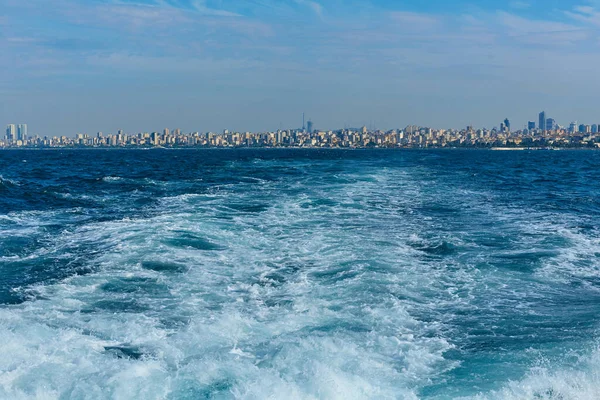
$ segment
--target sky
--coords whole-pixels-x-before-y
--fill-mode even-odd
[[[600,0],[148,0],[0,0],[0,124],[27,123],[31,134],[72,136],[77,133],[146,132],[178,128],[184,131],[261,131],[301,127],[303,111],[319,130],[366,126],[379,129],[402,128],[410,124],[440,128],[495,127],[507,116],[515,127],[522,127],[542,110],[565,126],[574,120],[591,124],[600,122]]]

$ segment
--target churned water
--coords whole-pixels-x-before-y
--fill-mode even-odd
[[[600,151],[491,152],[487,151],[273,150],[0,151],[0,399],[458,399],[599,399],[600,391]]]

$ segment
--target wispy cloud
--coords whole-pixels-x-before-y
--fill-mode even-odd
[[[192,0],[191,3],[192,8],[197,12],[203,15],[214,16],[233,17],[237,17],[241,16],[240,14],[233,12],[221,9],[211,8],[207,6],[205,0]]]
[[[577,6],[571,11],[566,11],[565,14],[570,18],[581,23],[588,25],[596,26],[600,26],[600,11],[594,7],[590,6]]]
[[[498,12],[498,21],[507,29],[508,36],[516,39],[524,43],[531,44],[555,46],[558,45],[568,45],[577,43],[589,39],[589,33],[587,29],[577,26],[560,22],[536,20],[527,19],[516,15],[504,12]]]
[[[452,104],[456,96],[482,99],[487,92],[536,98],[577,89],[581,92],[600,90],[592,66],[600,63],[599,23],[600,9],[591,3],[553,12],[552,20],[532,12],[537,3],[512,2],[509,13],[505,1],[502,8],[468,9],[453,13],[440,10],[417,12],[418,7],[385,6],[376,2],[305,0],[95,0],[53,0],[51,7],[46,0],[1,0],[0,24],[10,24],[10,30],[0,26],[0,49],[11,62],[0,66],[3,85],[35,88],[29,78],[50,76],[62,78],[61,84],[72,82],[87,84],[80,76],[117,91],[122,90],[113,83],[118,78],[122,82],[185,81],[189,91],[250,99],[257,91],[269,98],[278,99],[301,96],[300,102],[312,103],[316,97],[327,98],[331,92],[353,94],[368,93],[387,98],[390,103],[365,103],[360,95],[343,101],[340,109],[348,108],[353,113],[372,108],[414,106],[398,98],[400,93],[426,97],[433,102]],[[45,86],[54,81],[39,79]],[[254,90],[244,98],[243,90]],[[569,75],[569,88],[563,87]]]
[[[208,6],[207,0],[163,0],[131,1],[125,2],[121,0],[104,0],[104,4],[109,4],[121,6],[142,7],[154,7],[162,10],[169,9],[173,9],[187,11],[193,11],[199,14],[209,16],[241,16],[238,13],[222,8]]]
[[[422,13],[396,11],[389,14],[392,20],[398,23],[411,28],[422,29],[430,29],[433,25],[437,25],[440,21],[440,18],[434,15]]]
[[[321,4],[315,1],[309,0],[295,0],[296,3],[307,7],[312,10],[312,12],[322,19],[323,16],[324,9]]]
[[[531,8],[531,3],[524,1],[514,0],[509,3],[509,7],[513,9],[520,10],[525,10]]]

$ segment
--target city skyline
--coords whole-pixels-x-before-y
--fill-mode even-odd
[[[0,0],[0,48],[8,61],[0,66],[0,121],[26,121],[52,135],[73,132],[152,130],[156,126],[179,126],[189,132],[200,126],[209,132],[221,129],[263,131],[298,125],[297,110],[303,110],[324,129],[366,125],[388,130],[403,122],[442,127],[487,126],[498,119],[499,108],[511,117],[514,127],[523,127],[537,111],[532,105],[543,103],[557,121],[592,121],[599,107],[599,83],[591,66],[600,63],[598,26],[599,4],[588,0],[534,1],[489,0],[476,2],[410,1],[325,2],[306,0],[239,2],[168,0],[111,1],[59,0],[55,2]]]
[[[61,136],[43,136],[35,135],[28,137],[26,124],[7,124],[5,139],[0,141],[0,148],[80,148],[84,147],[105,148],[191,147],[276,147],[299,148],[369,148],[373,147],[396,148],[454,148],[458,147],[495,148],[600,148],[600,124],[580,124],[572,121],[567,128],[558,124],[543,111],[539,115],[538,127],[534,121],[529,121],[526,128],[522,130],[511,130],[512,125],[508,117],[502,121],[499,128],[486,129],[469,126],[463,129],[435,129],[428,127],[409,125],[402,129],[394,129],[385,131],[372,129],[366,127],[331,130],[314,129],[312,120],[306,121],[304,113],[301,128],[262,132],[238,131],[223,130],[222,133],[208,132],[185,132],[178,128],[172,129],[166,127],[161,131],[130,133],[120,130],[115,134],[98,132],[95,136],[79,132],[75,137]]]
[[[467,125],[467,129],[471,128],[479,130],[518,132],[538,130],[545,131],[551,131],[563,129],[571,133],[586,133],[586,128],[592,133],[597,133],[600,129],[600,117],[597,123],[581,123],[576,120],[564,125],[549,116],[544,110],[538,114],[538,122],[530,120],[521,126],[513,124],[510,118],[506,117],[498,125],[484,126]],[[334,128],[325,128],[315,125],[311,118],[306,119],[306,114],[302,112],[302,124],[296,127],[290,126],[284,128],[281,124],[278,129],[256,130],[243,129],[239,130],[232,130],[225,128],[214,130],[203,130],[195,129],[183,130],[179,128],[161,128],[163,134],[168,135],[171,129],[178,134],[183,131],[188,133],[197,132],[211,133],[228,132],[236,132],[240,133],[249,132],[254,133],[301,130],[311,132],[316,131],[358,130],[365,128],[369,131],[380,131],[403,130],[400,126],[382,129],[372,125],[372,120],[370,125],[347,126]],[[28,137],[28,124],[11,124],[6,125],[5,139],[19,140]],[[415,126],[437,130],[450,130],[459,131],[465,129],[446,126],[418,125],[410,124],[405,126]],[[47,134],[36,132],[37,136],[62,136],[74,138],[81,134],[92,136],[93,132],[62,133],[58,135]],[[126,131],[130,134],[135,133],[152,133],[159,132],[155,129],[149,130]],[[120,128],[113,132],[105,132],[109,134],[124,134],[125,130]],[[102,135],[104,131],[96,131],[95,134]]]

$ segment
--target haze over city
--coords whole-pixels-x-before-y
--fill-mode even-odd
[[[491,0],[474,2],[418,1],[202,1],[147,1],[0,0],[0,49],[5,60],[0,67],[0,122],[4,125],[25,120],[33,133],[73,136],[78,132],[154,131],[157,127],[176,126],[185,131],[260,131],[299,127],[302,111],[323,129],[365,125],[382,130],[412,124],[442,128],[462,128],[469,125],[491,128],[508,115],[516,128],[522,128],[543,108],[558,121],[599,121],[597,96],[600,86],[594,66],[600,63],[600,3],[586,0],[522,1]]]

